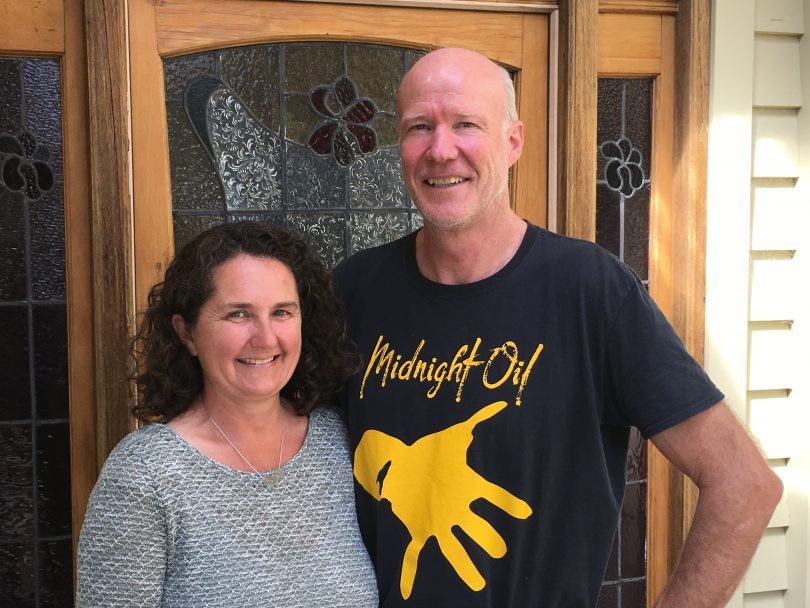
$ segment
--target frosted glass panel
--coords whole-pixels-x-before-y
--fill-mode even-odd
[[[401,236],[421,225],[421,219],[410,201],[402,181],[395,115],[398,85],[404,73],[423,52],[398,47],[366,44],[301,42],[224,49],[164,60],[172,186],[175,244],[182,243],[207,226],[246,217],[285,226],[303,235],[330,268],[353,252]]]

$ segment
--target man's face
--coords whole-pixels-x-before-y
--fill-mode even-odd
[[[519,157],[523,139],[521,122],[505,125],[505,88],[498,69],[486,59],[468,51],[460,57],[440,51],[425,58],[415,66],[403,82],[399,102],[399,126],[403,176],[410,193],[426,223],[439,228],[459,228],[478,220],[484,220],[488,211],[499,205],[508,205],[508,169]]]

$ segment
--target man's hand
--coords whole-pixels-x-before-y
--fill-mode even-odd
[[[781,481],[769,467],[751,438],[723,402],[651,438],[656,447],[680,470],[693,480],[700,492],[692,528],[686,540],[680,561],[669,583],[655,604],[656,608],[719,608],[725,605],[742,577],[764,530],[781,496],[782,488]]]

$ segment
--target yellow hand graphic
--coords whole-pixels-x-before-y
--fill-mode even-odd
[[[376,430],[369,430],[363,436],[355,452],[354,475],[362,487],[377,500],[388,499],[394,513],[408,529],[412,539],[404,553],[400,585],[402,597],[408,600],[412,591],[420,552],[429,538],[434,535],[442,553],[462,580],[472,589],[478,591],[484,588],[486,582],[452,531],[453,526],[458,526],[493,558],[501,558],[508,549],[503,538],[489,523],[470,510],[471,503],[477,499],[484,498],[514,517],[525,520],[533,512],[529,505],[506,490],[484,479],[467,464],[466,453],[473,439],[473,429],[478,423],[495,415],[507,405],[503,400],[484,407],[466,421],[421,438],[409,446],[398,439]]]

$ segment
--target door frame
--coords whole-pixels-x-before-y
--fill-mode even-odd
[[[654,163],[653,170],[671,184],[652,193],[650,226],[651,234],[651,291],[690,353],[701,363],[704,357],[704,324],[707,151],[711,0],[601,0],[598,4],[564,0],[560,4],[560,87],[558,123],[558,167],[557,230],[572,236],[595,241],[596,198],[595,181],[596,169],[597,79],[600,74],[657,76],[654,124],[659,125],[657,134],[671,151],[671,163]],[[651,446],[649,451],[647,605],[651,606],[674,570],[690,525],[697,498],[696,487]],[[617,15],[659,16],[662,20],[662,49],[658,65],[633,56],[633,47],[617,52],[601,48],[605,56],[600,64],[600,22]],[[664,107],[666,96],[671,94],[671,108]],[[672,74],[662,81],[661,70]]]
[[[42,58],[51,57],[59,61],[61,78],[63,170],[64,174],[65,252],[65,271],[67,312],[68,382],[71,483],[72,532],[75,549],[88,497],[97,477],[96,428],[95,412],[93,291],[91,237],[91,216],[89,182],[89,141],[85,39],[85,25],[82,0],[45,0],[35,3],[6,1],[0,1],[0,10],[4,17],[0,24],[1,56]]]
[[[599,12],[666,14],[674,18],[674,97],[672,199],[679,202],[668,211],[672,255],[665,268],[672,280],[671,322],[691,353],[702,361],[704,332],[706,143],[707,133],[710,0],[600,0],[599,4],[574,0],[506,2],[441,0],[430,5],[461,10],[481,9],[551,14],[551,55],[559,60],[551,67],[549,90],[558,94],[548,102],[551,116],[557,106],[556,123],[549,123],[551,148],[547,152],[555,166],[549,170],[549,201],[557,200],[547,213],[552,227],[563,233],[593,240],[595,233],[595,191],[597,28]],[[132,425],[128,411],[132,397],[124,380],[131,372],[129,360],[122,347],[135,326],[137,293],[143,293],[143,285],[136,287],[134,267],[136,241],[133,208],[132,177],[130,115],[142,110],[139,97],[130,95],[130,81],[149,59],[129,52],[129,20],[154,19],[154,1],[84,0],[89,78],[92,198],[93,285],[95,348],[95,412],[97,428],[88,430],[82,439],[95,438],[97,468],[113,445]],[[669,489],[664,519],[651,522],[648,537],[661,540],[648,562],[648,595],[659,592],[675,564],[688,528],[696,497],[694,487],[672,468],[657,473],[659,486]],[[425,6],[419,0],[355,1],[351,3],[385,6]],[[141,196],[166,197],[166,182],[158,175]],[[159,277],[171,252],[161,250],[148,274]],[[165,217],[157,218],[154,229],[166,234],[172,230]],[[138,227],[139,241],[154,228],[146,225]],[[74,518],[81,518],[85,498],[79,498]],[[72,6],[82,0],[66,0]]]
[[[159,280],[173,252],[171,202],[162,64],[163,58],[209,50],[229,45],[304,40],[353,41],[371,43],[383,41],[430,49],[437,40],[441,46],[457,46],[476,39],[476,49],[505,64],[522,68],[516,83],[519,104],[522,90],[541,91],[541,95],[530,103],[543,109],[540,113],[524,112],[527,137],[526,152],[515,168],[512,186],[517,212],[538,225],[546,225],[548,173],[529,170],[528,166],[548,166],[547,128],[548,64],[534,59],[548,55],[548,8],[538,3],[504,11],[500,4],[495,5],[502,18],[495,20],[488,18],[487,11],[467,10],[457,12],[453,29],[438,29],[448,11],[441,5],[403,7],[398,3],[300,3],[291,11],[292,2],[281,0],[231,0],[225,9],[219,0],[176,0],[158,5],[148,0],[132,0],[129,5],[132,87],[153,92],[150,96],[132,94],[132,123],[139,126],[133,129],[134,229],[136,301],[141,305],[150,286]],[[477,9],[482,5],[466,1],[464,9]],[[416,19],[424,26],[418,30],[407,26]],[[386,20],[380,20],[380,10],[386,10]],[[375,34],[358,36],[357,31]],[[516,45],[514,31],[520,36]],[[138,177],[148,175],[148,181]]]

